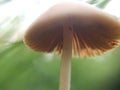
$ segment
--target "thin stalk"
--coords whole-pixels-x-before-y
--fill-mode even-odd
[[[66,26],[65,28],[64,26],[63,35],[63,48],[62,57],[61,64],[60,77],[60,81],[59,90],[70,90],[70,86],[71,72],[71,64],[72,50],[72,31],[68,29],[70,28]]]

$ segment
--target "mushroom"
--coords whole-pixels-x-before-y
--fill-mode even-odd
[[[70,83],[71,65],[71,61],[72,55],[76,56],[85,57],[93,56],[102,54],[109,50],[110,50],[118,46],[120,42],[120,23],[116,18],[111,15],[108,14],[101,10],[90,5],[77,2],[63,2],[55,5],[49,9],[37,18],[37,19],[28,29],[28,30],[25,35],[24,40],[25,44],[29,46],[31,48],[36,51],[42,52],[46,52],[48,53],[54,51],[58,54],[60,54],[62,58],[61,65],[60,83],[59,90],[70,90]]]

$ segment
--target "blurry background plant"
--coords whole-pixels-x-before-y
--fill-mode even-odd
[[[47,0],[0,0],[0,13],[1,11],[0,18],[0,90],[57,90],[58,88],[60,60],[60,57],[54,54],[49,54],[37,53],[27,48],[24,44],[22,40],[24,35],[25,30],[27,30],[27,28],[34,19],[56,2],[62,1],[60,0],[51,0],[53,1]],[[120,90],[120,59],[119,61],[120,55],[119,56],[120,50],[119,46],[117,49],[113,50],[108,53],[104,55],[88,58],[82,58],[80,59],[76,57],[72,59],[72,79],[71,90]],[[92,4],[97,7],[102,9],[112,14],[116,17],[120,17],[119,8],[112,7],[114,6],[120,6],[116,4],[120,1],[118,0],[80,0],[91,4]]]

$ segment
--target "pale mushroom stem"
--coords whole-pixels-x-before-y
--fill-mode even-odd
[[[71,65],[72,51],[72,32],[69,27],[65,26],[63,32],[63,50],[62,55],[61,66],[60,75],[60,79],[59,90],[70,90],[70,86],[71,72]]]

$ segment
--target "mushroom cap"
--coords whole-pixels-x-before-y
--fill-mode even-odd
[[[61,54],[63,50],[63,30],[64,26],[66,26],[70,29],[73,34],[72,45],[72,51],[73,55],[77,55],[82,57],[93,56],[101,54],[113,48],[117,47],[120,42],[120,23],[116,18],[111,15],[108,14],[101,10],[90,5],[77,2],[63,2],[55,5],[49,9],[44,13],[38,17],[36,21],[28,28],[28,30],[25,35],[24,40],[25,44],[26,44],[31,48],[36,51],[45,52],[50,52],[54,51],[58,53],[59,54]]]

